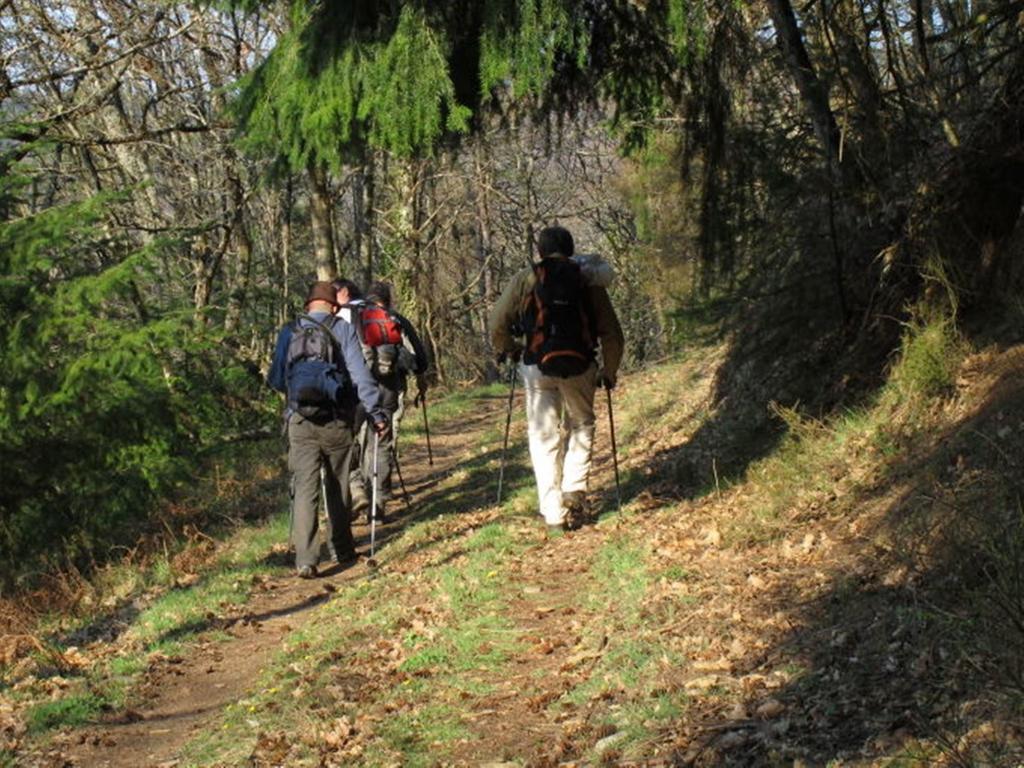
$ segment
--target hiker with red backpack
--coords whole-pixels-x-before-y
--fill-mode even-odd
[[[579,527],[590,515],[586,494],[591,463],[595,418],[594,401],[597,387],[614,388],[624,348],[624,337],[606,288],[611,267],[595,266],[592,260],[574,259],[574,241],[568,229],[556,226],[541,230],[537,245],[540,261],[515,274],[490,313],[491,340],[500,363],[507,359],[517,362],[524,385],[530,454],[537,485],[539,508],[551,537]]]
[[[379,453],[377,491],[378,519],[385,519],[385,505],[391,494],[393,473],[398,472],[396,444],[398,428],[404,412],[408,375],[413,374],[418,385],[414,402],[419,404],[425,396],[428,386],[429,357],[413,324],[405,317],[393,309],[391,289],[387,283],[375,282],[368,289],[364,300],[347,304],[341,310],[351,309],[352,322],[356,326],[367,365],[379,388],[380,406],[389,419],[389,431],[378,442]],[[364,437],[361,452],[359,481],[353,473],[353,489],[360,480],[365,490],[363,497],[372,498],[373,441]],[[362,417],[360,412],[357,416],[357,431]],[[353,497],[358,498],[360,492],[356,490]]]
[[[305,301],[305,313],[282,328],[279,333],[267,380],[269,385],[287,396],[285,415],[289,447],[288,462],[292,475],[292,521],[291,536],[296,552],[296,571],[300,578],[315,578],[319,562],[317,506],[322,483],[335,484],[325,494],[337,502],[326,506],[330,517],[331,543],[335,559],[343,565],[357,558],[352,530],[347,468],[354,442],[353,437],[357,405],[368,415],[378,436],[389,432],[389,415],[380,407],[378,388],[366,365],[354,327],[335,317],[336,292],[329,282],[316,282],[311,285]],[[321,467],[329,469],[321,478]]]

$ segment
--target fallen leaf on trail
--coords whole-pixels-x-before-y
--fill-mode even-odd
[[[740,683],[745,693],[749,694],[760,688],[766,687],[768,680],[766,676],[759,674],[752,674],[741,678]]]
[[[716,743],[718,747],[724,750],[734,749],[744,745],[748,742],[749,738],[748,734],[743,731],[729,731],[724,734],[718,739]]]
[[[78,669],[86,667],[91,665],[91,661],[83,654],[80,651],[77,647],[71,646],[61,654],[64,661],[69,667]]]
[[[755,711],[755,715],[759,718],[764,720],[775,718],[784,712],[786,708],[783,703],[773,698],[769,698],[759,705]]]
[[[697,691],[701,692],[706,691],[721,684],[725,678],[718,675],[708,675],[692,679],[686,682],[684,686],[687,691]]]
[[[534,651],[541,655],[547,655],[552,653],[556,646],[550,641],[546,639],[542,639],[534,645]]]
[[[349,739],[353,732],[353,727],[346,716],[334,721],[332,729],[323,733],[322,736],[324,742],[330,749],[337,749],[343,746]]]
[[[284,732],[273,734],[258,733],[256,744],[249,758],[249,765],[253,768],[269,768],[273,766],[285,764],[290,750],[289,740]]]
[[[744,702],[738,702],[727,712],[727,717],[732,720],[744,720],[748,719],[748,712]]]
[[[720,533],[717,528],[706,529],[703,543],[709,546],[716,547],[720,547],[722,538]]]
[[[180,589],[183,589],[191,586],[197,583],[200,578],[198,574],[193,573],[189,573],[178,577],[175,581],[175,586]]]
[[[732,671],[733,667],[732,663],[727,658],[720,658],[712,660],[697,660],[692,665],[695,671],[704,672]]]

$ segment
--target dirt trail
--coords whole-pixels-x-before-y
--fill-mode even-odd
[[[175,766],[178,753],[193,735],[207,728],[228,704],[245,696],[287,636],[306,622],[312,611],[338,589],[337,585],[367,577],[368,570],[362,557],[358,563],[343,569],[336,565],[321,568],[321,577],[308,582],[291,576],[262,579],[253,585],[253,595],[247,604],[208,618],[208,629],[225,631],[232,639],[199,639],[183,656],[154,658],[134,699],[145,705],[113,714],[102,725],[75,732],[61,755],[75,766],[102,768],[138,768],[142,766]],[[388,523],[377,528],[378,545],[397,533],[415,512],[416,500],[452,470],[460,456],[477,441],[479,431],[491,425],[502,407],[497,399],[478,412],[472,419],[449,425],[439,425],[431,432],[434,466],[428,466],[425,440],[407,440],[401,455],[402,474],[412,502],[411,510],[397,498],[388,507]],[[358,548],[363,556],[369,553],[369,526],[360,521],[353,526]]]

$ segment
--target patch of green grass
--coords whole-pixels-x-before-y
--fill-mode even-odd
[[[658,575],[661,578],[671,582],[684,581],[694,578],[692,572],[680,565],[673,565],[661,571]]]
[[[967,344],[957,331],[951,319],[945,317],[928,321],[914,320],[908,324],[901,345],[900,356],[891,373],[887,389],[902,401],[911,403],[940,396],[951,388],[956,372],[968,350]]]
[[[487,385],[455,390],[441,396],[435,400],[428,392],[427,409],[427,418],[433,434],[433,426],[455,421],[478,410],[481,398],[507,396],[508,384],[500,381]],[[401,433],[425,437],[422,408],[412,408],[412,397],[407,400],[406,413],[402,423]]]
[[[218,572],[209,575],[193,588],[169,591],[139,615],[131,631],[132,637],[142,643],[149,650],[166,650],[163,644],[178,642],[204,631],[209,625],[207,615],[211,613],[218,614],[224,606],[245,604],[251,593],[251,577],[259,571],[254,567]]]
[[[618,708],[611,722],[619,731],[625,734],[624,739],[616,744],[616,749],[623,758],[642,758],[646,756],[646,748],[654,739],[660,726],[680,719],[686,711],[686,698],[663,693],[644,700],[638,699],[627,701]]]
[[[650,585],[651,577],[646,564],[646,549],[625,535],[616,535],[608,538],[596,556],[591,572],[595,582],[595,588],[589,596],[591,606],[597,608],[608,605],[608,595],[615,595],[616,610],[621,608],[627,617],[632,617],[639,609],[640,601]]]
[[[56,700],[42,702],[33,706],[26,712],[25,721],[30,733],[37,734],[43,731],[64,727],[73,727],[91,723],[104,707],[104,699],[93,693],[82,693]]]
[[[379,692],[374,699],[361,699],[360,712],[388,709],[365,757],[370,765],[378,759],[404,765],[434,765],[454,743],[471,735],[455,712],[466,695],[485,696],[494,686],[483,679],[503,664],[516,647],[517,636],[505,618],[504,562],[522,550],[523,545],[501,520],[482,526],[468,536],[450,536],[450,531],[462,531],[462,523],[455,515],[412,525],[388,550],[430,549],[436,551],[439,565],[421,569],[411,576],[381,571],[377,579],[344,585],[301,629],[290,634],[282,650],[255,686],[251,695],[224,713],[218,727],[199,736],[184,752],[191,764],[233,764],[244,760],[252,742],[248,720],[259,721],[261,729],[307,733],[317,722],[344,714],[337,706],[325,710],[311,707],[308,697],[294,698],[280,694],[300,686],[311,691],[330,690],[346,658],[352,667],[382,664],[374,638],[399,638],[406,654],[397,670],[401,683]],[[430,602],[451,618],[427,617],[425,626],[410,625],[410,604],[393,596],[405,593],[406,580],[419,592],[430,593]],[[393,550],[387,560],[397,558]]]
[[[651,695],[662,672],[661,665],[668,663],[674,666],[682,665],[682,661],[675,652],[660,643],[654,635],[630,636],[621,633],[609,638],[609,646],[589,677],[580,684],[566,693],[561,700],[576,706],[581,706],[607,692],[626,691],[631,700],[645,700]]]
[[[439,757],[438,744],[449,745],[470,736],[470,732],[463,723],[456,709],[446,704],[434,704],[418,707],[414,712],[403,712],[388,718],[380,725],[380,734],[386,743],[401,753],[403,766],[413,767],[438,765]]]

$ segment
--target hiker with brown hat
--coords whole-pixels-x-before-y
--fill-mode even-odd
[[[289,444],[288,461],[291,472],[292,516],[291,538],[296,550],[296,569],[300,578],[316,577],[319,557],[317,507],[321,484],[321,467],[325,467],[326,492],[335,503],[327,504],[334,558],[342,564],[355,560],[356,552],[351,526],[351,500],[347,469],[353,445],[353,427],[357,403],[367,412],[378,434],[386,435],[389,429],[387,414],[379,408],[378,388],[366,365],[358,338],[352,325],[333,316],[337,305],[336,293],[330,282],[314,282],[307,293],[304,313],[280,330],[268,377],[268,384],[287,397],[285,416]]]

